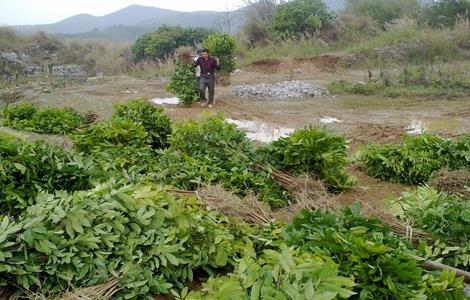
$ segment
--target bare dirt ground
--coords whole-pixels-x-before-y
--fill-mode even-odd
[[[271,83],[289,80],[303,80],[324,88],[333,79],[364,80],[368,74],[364,71],[350,70],[338,67],[336,59],[324,58],[315,60],[300,60],[288,62],[263,62],[249,66],[246,70],[239,70],[234,75],[230,86],[216,88],[216,104],[213,109],[201,108],[198,104],[188,108],[176,105],[160,105],[174,120],[200,117],[204,114],[222,112],[229,118],[236,120],[255,120],[274,127],[294,129],[312,125],[325,126],[346,136],[351,143],[351,153],[363,144],[376,143],[383,143],[399,141],[402,134],[415,127],[425,128],[430,132],[453,136],[470,131],[470,97],[455,100],[436,99],[384,98],[376,96],[334,96],[287,100],[273,100],[242,99],[231,97],[228,92],[234,85],[262,83]],[[166,79],[144,80],[123,76],[90,81],[85,84],[73,85],[30,96],[28,100],[42,106],[68,107],[84,112],[91,110],[98,114],[100,119],[106,119],[113,111],[114,105],[135,97],[161,98],[172,97],[165,91]],[[399,194],[407,186],[386,183],[370,178],[360,171],[353,170],[359,182],[356,188],[340,196],[342,203],[351,203],[359,198],[368,202],[380,201],[389,196]],[[324,119],[334,118],[335,122],[324,125]]]

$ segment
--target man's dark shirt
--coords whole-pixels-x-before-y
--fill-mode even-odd
[[[196,65],[194,66],[200,66],[202,75],[209,74],[214,74],[214,72],[218,66],[217,65],[217,60],[214,58],[210,56],[209,56],[207,60],[207,62],[203,57],[199,57],[194,64]]]

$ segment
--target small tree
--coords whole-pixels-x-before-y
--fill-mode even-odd
[[[225,76],[229,76],[235,69],[235,58],[236,42],[234,38],[228,34],[211,34],[208,38],[204,44],[204,47],[208,49],[211,54],[219,59],[220,67],[220,73]]]
[[[308,34],[318,35],[320,28],[335,19],[335,14],[330,10],[328,8],[324,2],[320,0],[293,0],[279,5],[277,10],[272,19],[271,28],[274,34],[283,37],[297,37]]]
[[[173,94],[178,97],[181,103],[185,105],[190,105],[195,102],[199,100],[199,93],[196,80],[195,73],[195,69],[193,65],[193,61],[191,57],[192,49],[189,47],[180,47],[177,51],[178,57],[178,61],[176,66],[175,71],[171,77],[170,83],[167,86],[167,91]]]
[[[259,42],[265,42],[269,37],[269,27],[272,21],[273,16],[276,11],[279,4],[283,2],[282,0],[244,0],[246,7],[244,14],[246,19],[245,25],[243,26],[242,31],[247,41],[252,45],[253,45]]]
[[[157,31],[146,34],[137,40],[132,47],[132,51],[138,60],[147,59],[164,59],[173,54],[178,47],[183,46],[190,46],[194,47],[206,39],[214,31],[204,28],[188,28],[178,27],[162,26]]]
[[[250,45],[254,45],[258,43],[265,43],[269,36],[268,27],[263,24],[257,21],[253,20],[248,22],[244,25],[242,30],[246,40]]]

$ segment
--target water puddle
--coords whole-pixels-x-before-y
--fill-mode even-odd
[[[269,143],[283,137],[287,136],[295,131],[295,129],[270,125],[260,121],[238,120],[228,118],[226,120],[228,123],[236,125],[238,129],[242,130],[246,132],[249,139],[265,143]]]
[[[151,102],[155,104],[160,105],[166,104],[175,105],[179,104],[179,100],[180,101],[177,97],[172,97],[174,98],[155,98],[150,100]]]
[[[321,123],[325,124],[342,123],[343,123],[343,121],[333,117],[327,116],[320,119],[320,121]]]
[[[416,117],[412,117],[409,125],[406,130],[408,130],[406,132],[411,135],[418,135],[423,133],[427,131],[428,127],[426,122],[418,119]]]
[[[125,91],[121,91],[121,93],[125,93],[129,94],[134,93],[132,94],[136,94],[140,93],[137,91],[127,90],[123,90]]]

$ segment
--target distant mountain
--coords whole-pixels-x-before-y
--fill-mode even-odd
[[[59,33],[66,34],[70,34],[87,32],[95,30],[102,30],[114,26],[135,26],[174,25],[197,27],[199,26],[206,27],[212,26],[215,20],[221,14],[217,12],[181,12],[170,10],[138,5],[132,5],[107,15],[97,17],[86,14],[81,14],[70,17],[56,23],[41,25],[31,25],[15,26],[14,28],[21,32],[44,31],[51,34]]]
[[[139,5],[132,5],[115,12],[102,16],[94,16],[87,14],[79,14],[65,19],[56,23],[40,25],[27,25],[13,26],[17,31],[28,33],[39,31],[43,31],[50,34],[58,34],[71,37],[94,38],[105,38],[124,41],[133,41],[141,35],[147,32],[154,30],[163,25],[191,27],[205,27],[217,29],[217,25],[224,16],[224,12],[205,11],[191,12],[182,12],[171,10]],[[237,32],[244,23],[245,19],[245,9],[250,9],[245,7],[231,12],[232,25],[231,32]],[[344,8],[346,0],[326,0],[325,3],[332,9],[337,11]]]

